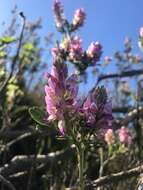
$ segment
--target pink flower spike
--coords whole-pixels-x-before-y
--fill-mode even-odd
[[[67,66],[66,64],[59,64],[58,62],[54,62],[51,69],[51,73],[45,74],[47,75],[48,83],[49,84],[45,85],[45,98],[46,108],[48,115],[48,120],[55,120],[59,121],[64,119],[64,117],[65,113],[69,110],[73,110],[73,111],[77,109],[77,105],[75,105],[77,93],[78,93],[77,76],[75,75],[70,76],[72,77],[67,78],[68,73]]]

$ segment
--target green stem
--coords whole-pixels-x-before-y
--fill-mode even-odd
[[[103,148],[99,148],[99,151],[100,163],[99,176],[100,177],[102,177],[104,164],[103,159]]]
[[[79,190],[84,190],[84,146],[82,143],[78,148],[77,146],[78,160],[79,174]]]

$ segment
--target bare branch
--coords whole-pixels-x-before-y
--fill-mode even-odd
[[[33,162],[34,160],[35,162],[35,155],[28,155],[30,156],[25,155],[21,155],[19,156],[15,156],[11,161],[9,164],[5,164],[3,168],[2,166],[0,169],[0,173],[4,176],[7,177],[13,174],[27,170],[30,168]],[[50,164],[56,162],[57,160],[64,159],[70,156],[75,152],[75,148],[73,147],[70,148],[66,150],[63,150],[50,153],[46,155],[37,155],[36,160],[36,164],[43,164],[41,163]]]
[[[139,69],[140,70],[136,70],[124,71],[120,73],[117,73],[105,75],[100,75],[98,78],[97,83],[98,85],[100,81],[101,83],[101,81],[106,79],[121,78],[130,77],[134,76],[141,75],[143,74],[143,70]]]
[[[19,40],[19,44],[18,45],[16,54],[13,59],[11,67],[11,70],[9,75],[6,80],[5,80],[3,84],[0,88],[0,92],[2,92],[4,90],[12,76],[14,71],[15,67],[16,64],[18,59],[19,59],[19,54],[21,49],[23,36],[24,35],[25,23],[25,17],[21,16],[21,13],[20,15],[23,19],[23,24]]]
[[[87,185],[87,186],[95,188],[99,186],[104,185],[108,183],[108,184],[114,182],[127,179],[131,177],[135,177],[139,175],[143,172],[143,165],[136,167],[132,169],[126,171],[120,172],[105,176],[101,177],[96,180],[93,181],[88,184]]]
[[[10,188],[8,189],[15,190],[16,190],[12,183],[5,178],[1,175],[0,176],[0,181],[4,183],[3,184],[7,186],[8,187]]]

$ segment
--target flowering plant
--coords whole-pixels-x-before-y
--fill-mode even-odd
[[[78,97],[79,75],[75,73],[69,76],[68,75],[68,66],[66,62],[69,61],[73,64],[81,75],[89,66],[95,66],[99,60],[102,52],[102,47],[99,42],[92,42],[88,49],[84,51],[82,45],[82,41],[79,37],[74,35],[74,31],[83,25],[86,16],[84,11],[82,8],[75,11],[72,23],[70,24],[67,20],[64,15],[63,8],[60,1],[55,0],[53,7],[55,18],[56,26],[63,35],[63,40],[57,43],[56,47],[52,48],[53,63],[50,73],[46,73],[47,83],[45,86],[45,97],[46,109],[47,113],[43,119],[45,124],[55,123],[57,131],[60,136],[69,140],[73,144],[74,144],[77,151],[78,164],[79,168],[79,184],[80,190],[84,189],[85,155],[86,151],[89,145],[94,138],[96,138],[100,141],[103,141],[106,130],[112,127],[112,110],[111,101],[109,101],[107,96],[106,89],[102,86],[97,88],[88,94],[88,95],[84,100],[79,98]],[[32,110],[29,112],[33,113]]]

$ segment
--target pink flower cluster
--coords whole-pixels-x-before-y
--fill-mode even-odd
[[[84,51],[82,47],[82,39],[77,36],[74,36],[70,38],[64,38],[64,40],[60,43],[59,47],[53,48],[52,49],[52,54],[54,58],[60,56],[66,55],[65,58],[67,55],[67,59],[74,63],[75,62],[80,62],[84,57],[84,62],[86,63],[85,67],[95,65],[99,60],[102,53],[102,47],[99,42],[92,42],[88,48],[87,51]]]
[[[78,86],[77,83],[77,75],[74,74],[69,77],[66,75],[68,75],[67,68],[66,64],[55,62],[54,63],[52,67],[51,74],[47,74],[48,82],[48,83],[45,87],[45,91],[46,97],[45,95],[46,108],[48,115],[48,121],[52,121],[56,120],[59,121],[59,127],[62,134],[63,136],[65,129],[65,128],[60,127],[65,124],[65,118],[71,117],[69,116],[73,114],[74,114],[75,119],[77,115],[81,115],[81,118],[85,117],[85,126],[88,127],[94,127],[97,129],[101,129],[103,130],[111,127],[113,116],[112,118],[112,113],[111,102],[107,101],[105,89],[103,87],[96,89],[93,93],[89,95],[83,104],[78,103],[83,101],[77,101]],[[100,97],[101,93],[104,97]]]
[[[72,38],[70,42],[68,52],[69,50],[69,55],[70,59],[75,60],[76,60],[80,59],[83,53],[83,50],[81,45],[82,41],[81,38],[80,38],[76,36]]]
[[[130,145],[132,141],[132,139],[129,131],[128,128],[124,127],[121,127],[121,130],[120,128],[118,133],[120,142],[124,144]]]
[[[132,138],[128,128],[124,127],[121,127],[118,131],[118,138],[120,142],[121,143],[125,145],[130,145],[132,142]],[[104,138],[106,143],[109,145],[111,145],[115,143],[115,137],[114,133],[112,129],[108,129],[105,134]]]
[[[109,145],[110,145],[114,144],[115,140],[114,134],[112,129],[108,129],[105,134],[105,138],[104,138],[106,143]]]
[[[98,42],[92,42],[88,48],[86,52],[87,56],[89,60],[92,60],[92,63],[95,65],[98,60],[99,62],[99,59],[102,53],[102,47],[100,43]]]
[[[54,0],[53,9],[55,17],[56,28],[57,27],[60,31],[62,29],[65,21],[64,17],[63,8],[63,7],[60,1],[58,0]]]
[[[111,102],[107,100],[106,93],[106,91],[104,87],[99,87],[92,93],[88,96],[83,105],[83,107],[81,111],[84,115],[86,119],[87,126],[94,127],[95,127],[98,129],[102,129],[104,133],[104,130],[110,128],[112,124],[113,117],[112,116],[112,107]],[[101,96],[103,97],[100,97]]]
[[[77,9],[75,12],[72,23],[74,30],[83,25],[86,15],[83,8],[79,8],[81,9]]]

